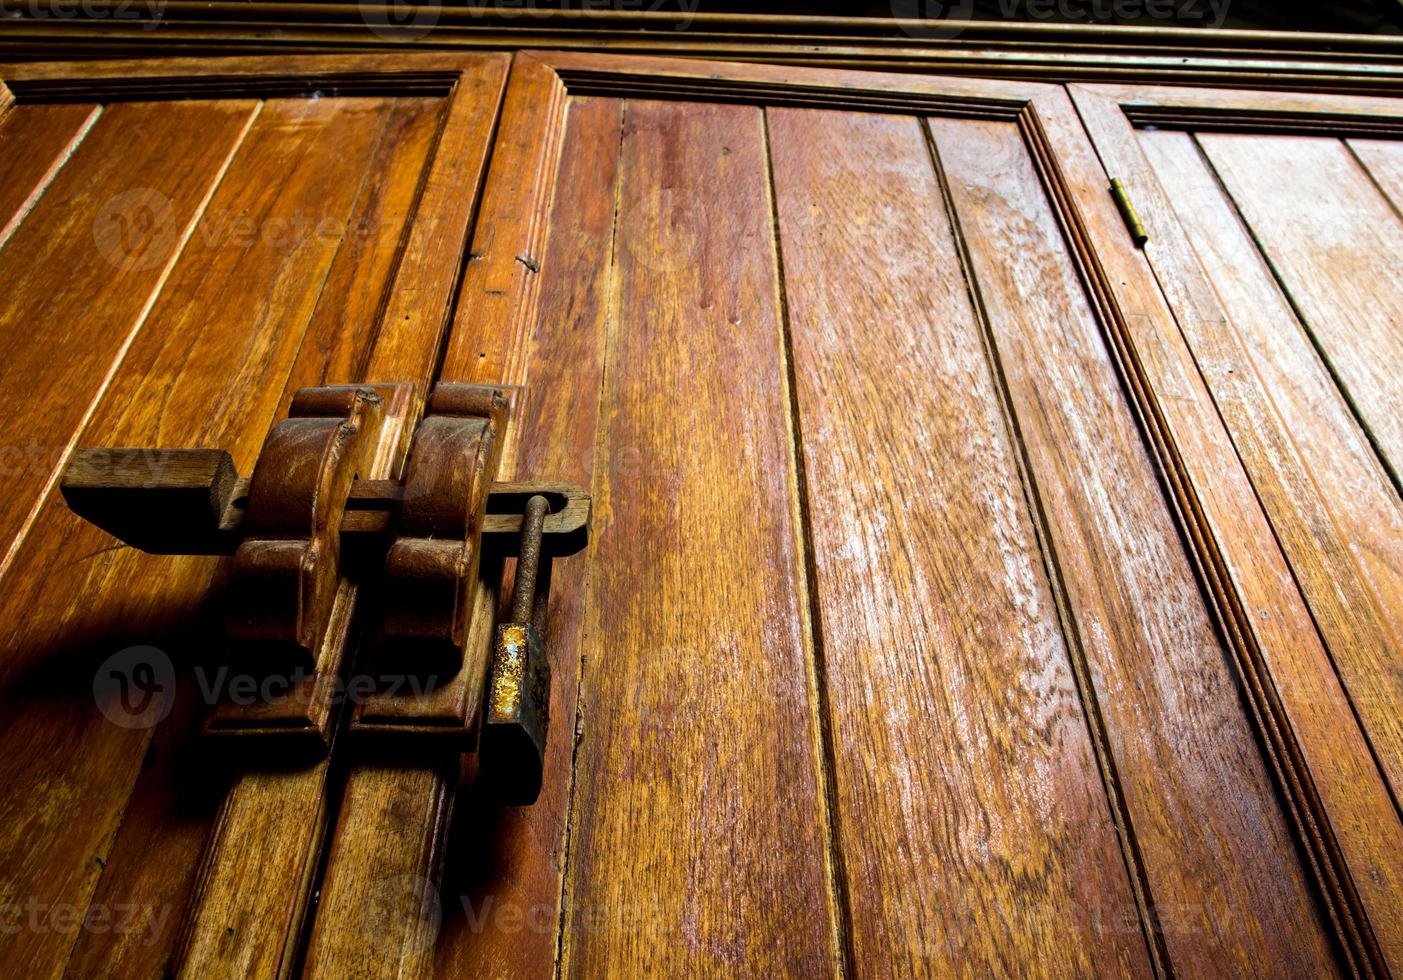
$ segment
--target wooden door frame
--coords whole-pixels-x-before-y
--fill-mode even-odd
[[[541,10],[512,6],[454,7],[434,3],[400,4],[396,19],[380,22],[372,4],[170,0],[157,15],[99,19],[72,16],[40,6],[38,14],[0,22],[0,57],[17,60],[341,53],[373,51],[576,51],[641,57],[675,57],[819,67],[1060,82],[1118,81],[1147,84],[1194,84],[1281,89],[1396,92],[1403,90],[1403,42],[1386,36],[997,21],[932,22],[918,19],[711,13],[694,14],[616,10]],[[378,20],[370,30],[367,13]]]

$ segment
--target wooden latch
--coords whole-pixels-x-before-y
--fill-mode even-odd
[[[363,738],[430,737],[472,747],[486,688],[500,689],[507,680],[486,677],[491,663],[514,669],[492,653],[495,583],[505,559],[526,548],[521,565],[548,583],[550,560],[582,549],[587,539],[591,500],[584,490],[564,483],[494,483],[509,409],[501,391],[485,385],[439,384],[416,426],[412,385],[362,385],[302,389],[295,395],[288,416],[270,430],[249,478],[239,477],[229,453],[212,449],[79,449],[65,471],[60,489],[71,510],[135,548],[159,555],[231,555],[225,592],[229,669],[262,681],[281,678],[276,697],[222,698],[206,720],[206,733],[328,750],[343,703],[354,704],[348,731]],[[532,733],[526,740],[486,738],[482,749],[501,742],[500,759],[484,760],[485,769],[502,772],[524,767],[528,778],[502,783],[539,788],[550,672],[545,668],[546,693],[526,704],[511,722]],[[350,664],[350,625],[359,598],[368,635],[364,656]],[[517,788],[512,803],[535,800]]]

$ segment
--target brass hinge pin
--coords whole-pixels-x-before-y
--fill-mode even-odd
[[[1110,191],[1136,248],[1143,248],[1149,237],[1143,224],[1124,184],[1120,178],[1113,178],[1110,183]]]

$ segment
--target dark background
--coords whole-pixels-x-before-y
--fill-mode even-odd
[[[1180,27],[1219,26],[1223,29],[1312,31],[1338,33],[1403,34],[1403,0],[1228,0],[1227,18],[1219,25],[1212,24],[1212,8],[1203,0],[1149,0],[1174,9],[1176,15],[1168,19],[1140,13],[1146,0],[972,0],[970,19],[993,21],[1013,20],[1048,23],[1094,23],[1143,26]],[[589,6],[631,10],[678,10],[682,7],[704,13],[768,13],[824,16],[917,17],[940,18],[952,0],[888,0],[879,3],[860,0],[770,0],[766,2],[740,2],[736,0],[639,0],[610,4],[597,0]],[[531,6],[541,9],[558,6],[580,10],[579,0],[554,3],[537,0]],[[1087,11],[1085,16],[1067,16],[1067,11]],[[1112,12],[1105,16],[1096,16],[1092,10]],[[1208,22],[1194,13],[1206,14]]]

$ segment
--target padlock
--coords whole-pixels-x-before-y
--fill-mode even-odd
[[[543,526],[549,505],[545,496],[537,495],[526,501],[509,618],[496,627],[479,754],[481,778],[503,804],[518,806],[528,805],[536,801],[541,789],[549,718],[550,666],[545,654],[543,635],[548,604],[551,559],[542,555]]]

